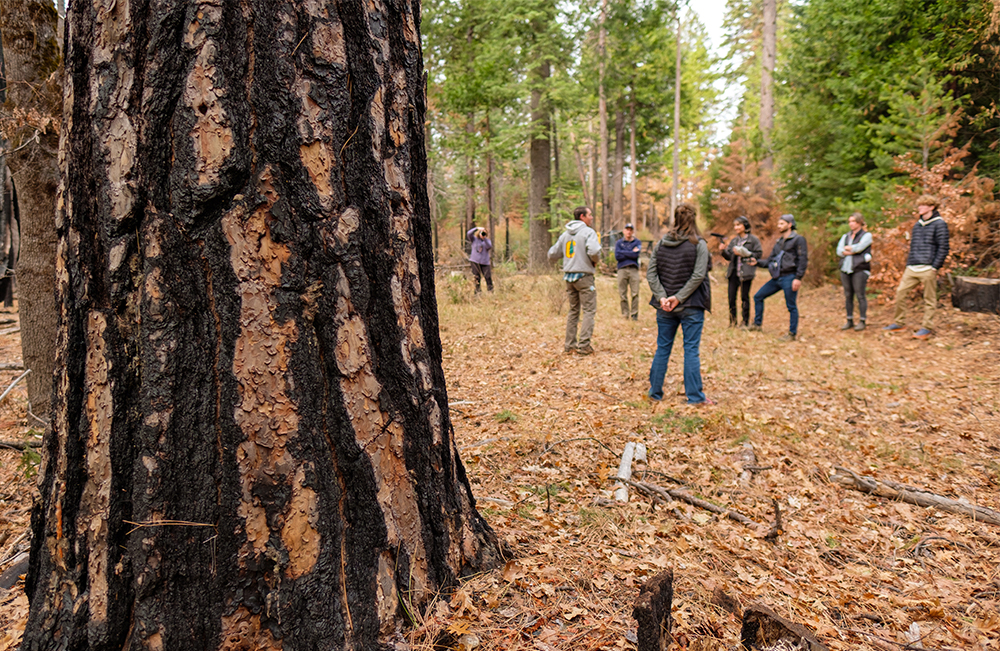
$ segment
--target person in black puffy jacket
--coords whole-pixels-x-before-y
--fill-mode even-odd
[[[924,292],[924,309],[922,325],[912,336],[918,339],[928,339],[932,333],[937,302],[937,274],[943,265],[949,252],[949,234],[947,225],[938,211],[939,202],[937,198],[931,195],[921,195],[917,200],[917,210],[919,217],[911,233],[909,253],[907,259],[907,265],[896,292],[893,322],[882,329],[891,333],[905,329],[906,297],[914,287],[922,284]]]

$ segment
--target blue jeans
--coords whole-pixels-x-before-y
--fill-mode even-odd
[[[792,284],[795,279],[794,274],[787,274],[776,278],[772,278],[763,285],[754,296],[755,311],[754,324],[758,326],[762,324],[764,309],[764,300],[769,297],[783,290],[786,304],[789,314],[789,333],[796,334],[798,322],[797,291],[792,291]]]
[[[688,403],[693,404],[704,402],[706,398],[703,390],[700,369],[700,343],[704,322],[704,310],[686,307],[680,315],[658,309],[656,318],[658,328],[657,347],[650,370],[650,385],[649,396],[656,400],[663,400],[663,385],[672,348],[678,327],[682,328],[684,353],[683,379]]]

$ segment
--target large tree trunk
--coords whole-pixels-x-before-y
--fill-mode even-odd
[[[32,604],[23,649],[377,649],[404,609],[418,609],[460,576],[494,562],[497,540],[477,511],[451,435],[436,312],[423,128],[424,116],[418,6],[398,1],[318,3],[266,0],[142,3],[72,3],[67,19],[66,146],[58,227],[57,289],[60,315],[53,431],[45,440],[27,589]]]
[[[763,0],[763,44],[761,78],[761,103],[759,125],[762,136],[764,148],[764,156],[761,162],[761,168],[768,171],[773,169],[773,155],[771,141],[774,119],[774,105],[773,74],[776,62],[776,11],[777,0]]]
[[[679,169],[680,125],[681,73],[682,61],[681,38],[682,33],[681,28],[680,8],[678,4],[675,8],[676,16],[676,51],[674,91],[673,150],[672,180],[670,210],[668,217],[668,229],[673,223],[673,216],[680,200],[679,195]]]
[[[551,184],[551,148],[549,139],[551,115],[550,106],[544,95],[544,85],[550,76],[550,67],[548,61],[543,61],[534,69],[534,86],[531,92],[530,106],[531,112],[531,134],[529,144],[530,179],[529,192],[529,269],[534,272],[544,271],[549,266],[547,252],[551,244],[551,236],[549,231],[550,201],[548,192]]]
[[[601,208],[599,213],[596,206],[592,208],[596,221],[596,230],[599,236],[607,229],[607,221],[610,215],[609,206],[609,189],[610,183],[608,162],[609,158],[609,143],[607,105],[605,88],[606,56],[606,22],[608,7],[608,0],[601,0],[599,19],[598,47],[599,83],[598,89],[599,131],[599,155],[598,166],[600,170],[600,196]]]
[[[613,182],[613,213],[612,228],[620,229],[623,224],[623,213],[624,149],[624,136],[625,122],[623,110],[617,110],[615,114],[615,148]]]
[[[28,399],[33,412],[47,419],[51,399],[56,337],[55,270],[56,245],[55,226],[56,196],[59,182],[58,153],[59,137],[53,124],[42,131],[43,124],[29,125],[20,128],[11,148],[18,150],[7,157],[17,191],[20,219],[20,257],[16,269],[23,363],[33,371],[27,378]],[[60,64],[59,48],[56,39],[57,13],[51,3],[37,0],[0,0],[0,27],[3,37],[9,105],[45,117],[60,118],[62,94],[55,74]],[[37,135],[37,142],[30,142]]]
[[[630,161],[631,193],[630,196],[630,222],[635,225],[638,218],[638,193],[637,162],[636,131],[635,100],[634,93],[630,103],[629,117]]]

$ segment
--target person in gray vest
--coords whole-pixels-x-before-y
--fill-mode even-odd
[[[711,310],[711,286],[708,274],[710,267],[710,256],[707,243],[700,235],[696,223],[696,211],[692,205],[683,202],[675,210],[674,225],[652,249],[647,274],[647,279],[652,292],[650,304],[656,308],[657,331],[657,348],[651,365],[649,397],[654,400],[663,400],[663,385],[673,344],[678,328],[682,329],[684,354],[683,378],[688,404],[715,404],[704,395],[700,367],[700,344],[706,310]]]
[[[918,339],[928,339],[932,333],[937,301],[937,273],[944,264],[949,252],[949,233],[947,225],[938,211],[939,199],[930,195],[922,195],[917,200],[917,210],[919,217],[911,232],[910,246],[905,269],[896,293],[894,318],[892,323],[884,327],[885,331],[892,332],[903,330],[907,296],[914,287],[922,284],[924,292],[924,310],[922,327],[912,335]]]
[[[614,251],[617,264],[616,274],[622,314],[624,318],[638,319],[640,277],[639,268],[639,257],[641,250],[641,242],[634,237],[634,227],[633,223],[627,223],[623,230],[623,237],[615,243]],[[631,305],[629,301],[629,291],[631,291]]]
[[[739,323],[737,316],[737,295],[742,299],[742,324],[744,328],[749,326],[750,304],[750,290],[757,268],[748,262],[751,257],[759,259],[762,255],[762,246],[758,238],[750,233],[751,227],[749,220],[744,216],[738,216],[734,221],[733,226],[736,234],[728,243],[720,242],[719,249],[723,258],[729,261],[727,271],[730,326],[735,328]]]
[[[848,219],[849,232],[842,236],[837,246],[837,255],[843,259],[840,268],[840,275],[844,291],[846,308],[846,323],[840,330],[864,331],[866,325],[867,302],[866,293],[866,286],[870,271],[872,237],[870,233],[864,230],[864,218],[860,212],[855,212]],[[853,307],[855,296],[858,304],[859,320],[856,325],[853,316]]]
[[[589,207],[579,207],[574,210],[575,219],[567,223],[564,231],[548,252],[549,261],[562,260],[563,277],[569,301],[564,349],[568,353],[576,352],[582,355],[588,355],[594,352],[591,343],[597,306],[596,289],[594,281],[595,263],[600,259],[601,245],[597,234],[591,227],[593,217]],[[583,314],[582,324],[580,318],[581,309]]]

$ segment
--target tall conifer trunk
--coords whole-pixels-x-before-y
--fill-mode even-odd
[[[18,306],[21,328],[22,357],[25,367],[33,370],[26,380],[30,406],[36,415],[47,419],[52,391],[52,376],[54,367],[57,313],[54,294],[56,245],[55,226],[56,196],[59,180],[58,153],[59,137],[55,128],[50,127],[43,132],[31,126],[20,128],[16,142],[10,143],[16,151],[6,157],[16,187],[20,221],[20,255],[16,269]],[[56,37],[57,13],[51,3],[38,0],[0,0],[0,32],[3,36],[8,105],[43,116],[59,117],[61,97],[57,78],[49,78],[59,69],[60,57]]]
[[[547,250],[551,245],[551,235],[549,231],[550,200],[548,194],[551,183],[551,146],[549,138],[551,117],[550,107],[543,91],[550,74],[550,66],[548,61],[543,61],[533,71],[534,83],[531,93],[530,105],[531,115],[531,134],[529,144],[530,179],[529,194],[529,268],[533,271],[539,271],[548,268]]]
[[[27,590],[32,604],[22,649],[378,649],[404,610],[418,608],[459,577],[494,562],[497,539],[475,510],[470,488],[451,436],[435,299],[423,129],[424,110],[418,5],[404,1],[319,3],[276,0],[119,1],[71,4],[67,23],[66,152],[58,218],[57,290],[60,315],[53,432],[45,439]]]
[[[609,196],[610,176],[609,163],[609,143],[607,105],[605,86],[606,56],[606,41],[607,35],[606,24],[608,5],[608,0],[601,0],[599,19],[598,48],[599,80],[599,157],[598,166],[600,170],[600,193],[601,209],[599,213],[595,205],[592,209],[595,215],[595,229],[599,236],[607,227],[607,221],[610,215]]]
[[[773,169],[772,135],[774,120],[774,103],[773,74],[776,63],[776,30],[777,0],[763,0],[763,45],[761,79],[761,104],[759,125],[763,140],[764,150],[764,156],[761,162],[762,169],[769,171]]]
[[[617,110],[615,114],[615,148],[613,182],[613,217],[611,225],[614,229],[623,227],[624,169],[624,151],[625,147],[624,140],[625,119],[623,110]]]

